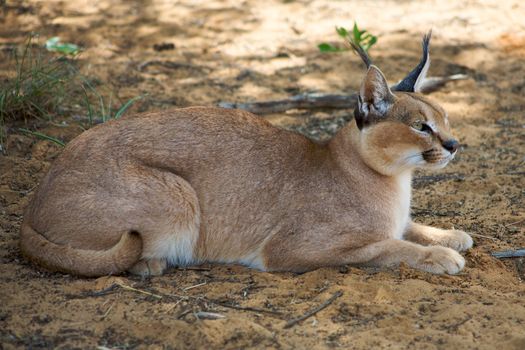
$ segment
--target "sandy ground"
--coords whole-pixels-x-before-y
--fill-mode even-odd
[[[525,130],[523,115],[525,107],[525,5],[517,1],[371,1],[367,2],[349,1],[160,1],[79,0],[75,1],[9,1],[0,23],[0,62],[4,62],[9,48],[24,41],[30,31],[38,31],[43,39],[57,35],[86,49],[79,60],[83,73],[110,82],[122,101],[147,92],[148,96],[135,110],[153,110],[192,105],[213,105],[223,100],[241,102],[279,98],[310,91],[344,93],[357,90],[364,68],[352,54],[320,54],[315,46],[322,41],[339,42],[334,32],[334,25],[350,26],[353,19],[379,37],[379,44],[370,52],[392,83],[403,76],[419,59],[421,33],[434,28],[431,75],[466,73],[472,78],[451,84],[431,96],[448,110],[453,128],[463,147],[453,163],[439,173],[418,172],[414,182],[413,216],[417,221],[446,228],[454,226],[475,234],[475,247],[466,254],[467,268],[457,276],[436,276],[404,267],[380,271],[348,267],[322,269],[305,274],[263,273],[237,266],[203,266],[191,269],[171,269],[165,276],[144,280],[128,276],[85,279],[42,271],[22,260],[17,244],[19,227],[29,196],[61,149],[51,143],[11,132],[8,155],[0,158],[0,348],[156,348],[179,349],[207,348],[230,349],[258,348],[303,349],[337,348],[450,349],[525,349],[525,261],[521,259],[498,261],[489,252],[525,247],[524,176]],[[320,139],[334,132],[333,120],[348,117],[352,111],[298,111],[265,117],[277,125],[302,130]],[[71,117],[61,126],[42,124],[41,131],[68,141],[82,131]],[[344,293],[323,311],[286,330],[286,322],[323,303],[338,291]],[[195,314],[203,311],[220,313],[224,319],[202,321]],[[174,43],[175,50],[154,51],[153,44]]]

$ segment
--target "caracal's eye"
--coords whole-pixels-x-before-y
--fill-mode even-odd
[[[432,133],[433,130],[432,129],[429,125],[422,121],[419,120],[414,122],[411,125],[412,128],[420,132],[424,132],[429,134]]]

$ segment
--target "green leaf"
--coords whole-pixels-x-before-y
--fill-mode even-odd
[[[345,39],[346,39],[348,35],[348,31],[343,27],[337,27],[336,25],[336,31],[338,35]]]
[[[361,40],[361,33],[358,28],[357,23],[358,22],[354,22],[353,30],[353,34],[355,42],[359,44]]]
[[[79,53],[80,49],[77,45],[69,43],[61,43],[59,37],[53,37],[46,41],[45,48],[49,51],[56,52],[60,53],[64,55],[75,55]]]
[[[326,43],[322,43],[318,45],[319,50],[324,53],[333,52],[340,52],[347,51],[350,49],[336,47],[330,44]]]
[[[326,43],[322,43],[318,45],[320,52],[333,52],[338,49],[330,44]]]
[[[45,44],[46,48],[48,48],[56,46],[59,42],[60,41],[59,37],[53,37],[49,39],[48,39]]]

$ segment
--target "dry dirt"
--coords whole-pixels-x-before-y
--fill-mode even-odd
[[[0,156],[0,348],[207,348],[230,349],[258,348],[307,349],[329,348],[474,349],[525,349],[525,261],[521,259],[496,260],[489,252],[525,247],[524,177],[525,43],[525,5],[518,1],[357,1],[130,1],[124,0],[78,1],[8,1],[0,25],[1,62],[5,62],[9,48],[24,41],[30,31],[36,31],[45,39],[55,35],[86,48],[79,60],[83,73],[109,82],[123,100],[148,92],[148,98],[134,109],[151,110],[192,105],[213,105],[223,100],[242,102],[284,97],[310,91],[345,93],[357,89],[364,68],[352,54],[320,54],[315,46],[322,41],[339,42],[334,32],[334,25],[350,26],[353,19],[379,37],[379,43],[370,52],[391,82],[402,77],[419,59],[421,34],[434,27],[431,75],[466,73],[471,79],[450,84],[430,96],[448,109],[453,127],[462,144],[462,151],[447,168],[438,173],[418,172],[414,182],[413,215],[417,221],[447,228],[454,226],[475,234],[475,247],[466,254],[467,268],[457,276],[436,276],[404,267],[380,271],[348,267],[322,269],[304,274],[264,273],[237,266],[203,266],[191,269],[171,269],[165,276],[142,280],[128,276],[87,279],[43,271],[22,260],[16,243],[24,206],[60,148],[49,142],[10,132],[8,156]],[[352,115],[350,110],[297,111],[265,117],[279,126],[297,128],[317,138],[334,131],[334,121]],[[68,141],[82,131],[71,117],[59,125],[40,124],[41,131]],[[339,290],[344,293],[323,311],[286,330],[285,322],[321,304]],[[217,320],[201,320],[195,315],[203,310],[226,316]],[[174,43],[174,50],[155,51],[154,44]]]

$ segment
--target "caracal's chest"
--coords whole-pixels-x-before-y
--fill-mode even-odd
[[[390,237],[397,239],[401,239],[407,226],[409,222],[410,214],[411,192],[411,181],[412,177],[410,173],[405,174],[401,175],[396,178],[397,196],[398,200],[394,202],[392,209],[392,220],[393,218],[392,236]]]
[[[350,192],[340,193],[331,193],[335,197],[341,196],[329,205],[317,203],[316,208],[322,208],[324,217],[333,225],[332,230],[353,232],[359,236],[364,233],[368,238],[370,234],[385,239],[401,239],[405,231],[410,219],[411,187],[411,173],[395,177],[392,182],[382,187],[376,182],[373,186],[369,184],[363,184],[358,188],[352,188]]]

